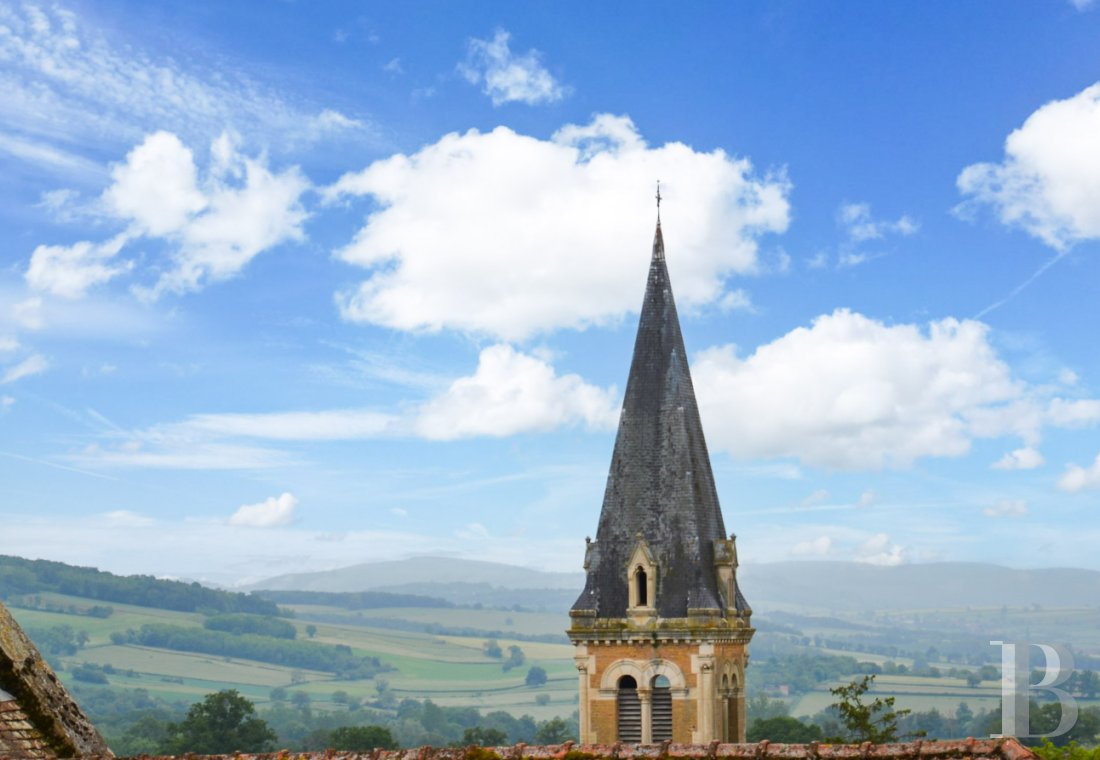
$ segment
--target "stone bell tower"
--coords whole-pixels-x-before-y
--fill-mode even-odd
[[[648,279],[620,421],[595,541],[588,540],[584,564],[587,575],[586,587],[571,609],[570,637],[579,674],[580,742],[745,742],[745,668],[752,634],[751,610],[738,587],[735,536],[726,535],[667,270],[660,221],[658,217]]]

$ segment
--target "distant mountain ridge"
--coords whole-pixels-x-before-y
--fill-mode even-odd
[[[784,609],[855,611],[868,610],[1003,607],[1017,608],[1035,605],[1048,608],[1089,607],[1100,605],[1100,571],[1074,568],[1048,568],[1022,569],[982,563],[944,562],[879,566],[854,562],[798,561],[741,566],[738,574],[745,593],[754,609]]]
[[[500,588],[519,589],[580,589],[584,583],[584,573],[545,572],[501,563],[433,556],[424,556],[401,560],[364,563],[328,571],[281,575],[249,584],[244,588],[272,590],[301,590],[339,592],[355,592],[373,590],[389,590],[409,586],[421,587],[447,583],[486,584]]]
[[[1019,569],[981,563],[946,562],[881,566],[853,562],[799,561],[741,565],[738,578],[751,606],[758,611],[781,610],[814,613],[1007,606],[1011,609],[1036,605],[1047,608],[1090,607],[1100,604],[1100,571],[1072,568]],[[546,572],[497,563],[443,557],[420,557],[403,560],[361,564],[330,571],[284,575],[250,584],[249,589],[291,589],[336,592],[381,591],[427,595],[443,598],[456,604],[517,605],[563,611],[584,585],[583,573]]]

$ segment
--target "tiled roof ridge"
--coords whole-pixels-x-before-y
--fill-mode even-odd
[[[0,702],[0,757],[7,757],[5,753],[20,752],[22,757],[31,758],[49,757],[52,753],[39,732],[34,728],[26,714],[14,699],[6,699]]]
[[[816,742],[805,744],[774,743],[766,740],[756,743],[726,744],[715,741],[708,744],[679,744],[668,742],[651,745],[610,744],[578,745],[573,742],[540,746],[517,744],[512,746],[449,748],[423,747],[399,750],[375,750],[367,752],[328,751],[295,753],[284,750],[276,753],[198,756],[189,754],[182,757],[192,760],[290,760],[492,760],[641,760],[787,760],[940,760],[974,758],[998,758],[1002,760],[1035,760],[1037,756],[1013,738],[977,740],[969,739],[946,741],[920,740],[904,743],[874,744],[828,744]],[[101,756],[82,756],[81,760],[108,760]],[[141,756],[143,760],[169,760],[165,758]],[[11,760],[1,754],[0,760]]]

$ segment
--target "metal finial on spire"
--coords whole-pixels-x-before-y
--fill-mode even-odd
[[[657,191],[656,195],[657,209],[657,217],[659,223],[660,221],[660,205],[662,198],[660,191],[660,180],[657,180]]]

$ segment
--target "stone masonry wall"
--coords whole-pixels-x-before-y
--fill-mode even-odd
[[[678,741],[693,741],[698,724],[699,675],[693,659],[699,655],[699,643],[625,643],[601,644],[593,642],[587,645],[587,652],[594,666],[588,669],[588,686],[591,725],[596,742],[613,742],[617,737],[617,704],[614,696],[600,693],[601,682],[607,669],[620,660],[629,660],[642,664],[662,660],[673,663],[683,675],[687,694],[673,690],[673,738]],[[727,665],[740,664],[745,656],[745,645],[740,643],[719,643],[714,645],[713,653],[716,675],[714,687],[717,688],[719,675]],[[716,729],[720,732],[722,724],[719,701],[716,697],[714,721]],[[648,688],[647,684],[638,684],[643,688]]]

